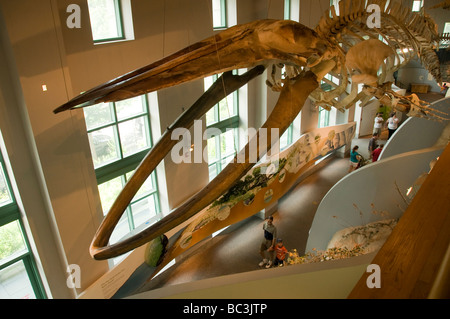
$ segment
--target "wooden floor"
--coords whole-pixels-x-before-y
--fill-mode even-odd
[[[350,294],[349,298],[401,299],[428,298],[450,244],[450,143],[440,157],[438,161],[389,237],[374,259],[372,263],[380,266],[381,288],[368,288],[366,282],[371,273],[364,274]],[[450,284],[448,280],[450,271],[448,267],[439,274],[440,288],[436,294],[433,288],[433,298],[450,298]]]

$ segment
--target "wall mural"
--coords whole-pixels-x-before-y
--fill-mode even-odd
[[[269,159],[265,162],[257,165],[234,186],[210,205],[197,214],[194,219],[184,230],[177,241],[169,250],[165,259],[160,268],[190,247],[222,228],[240,221],[257,213],[280,198],[288,191],[303,172],[314,164],[317,159],[345,145],[350,144],[355,132],[356,122],[337,126],[321,128],[303,135],[292,145],[280,153],[277,162]]]
[[[298,140],[278,154],[268,157],[251,170],[233,187],[207,207],[198,213],[190,223],[180,233],[169,239],[164,236],[157,237],[147,245],[145,255],[145,266],[136,271],[141,274],[136,278],[132,277],[114,297],[125,297],[134,293],[146,291],[145,285],[163,268],[172,260],[212,234],[232,224],[236,223],[256,214],[285,195],[295,184],[299,177],[319,159],[346,145],[350,145],[356,130],[356,122],[345,124],[320,128],[302,135]]]

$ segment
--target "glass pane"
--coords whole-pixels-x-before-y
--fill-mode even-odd
[[[152,177],[154,173],[152,173],[142,185],[132,200],[132,202],[149,194],[152,192],[156,191],[156,187],[153,184],[153,179]]]
[[[444,26],[444,29],[443,33],[449,33],[450,31],[450,22],[446,22]]]
[[[218,173],[217,170],[217,166],[215,162],[214,164],[210,165],[209,166],[209,177],[211,181]]]
[[[112,234],[110,238],[110,244],[113,244],[118,242],[126,235],[130,232],[130,228],[128,220],[127,213],[125,212],[121,217]]]
[[[136,228],[143,224],[151,218],[156,216],[156,211],[154,197],[153,195],[150,196],[145,198],[131,205],[132,215],[133,213],[134,224],[135,228]]]
[[[224,19],[223,9],[222,2],[224,0],[212,0],[212,6],[213,22],[213,26],[214,28],[221,27],[225,27],[226,25]]]
[[[147,122],[144,117],[134,119],[119,124],[119,130],[121,141],[123,156],[125,157],[150,147],[148,129]]]
[[[84,108],[83,107],[87,129],[90,130],[102,126],[110,124],[114,121],[114,118],[112,110],[112,105],[109,103],[102,103],[88,107]]]
[[[284,3],[284,18],[285,20],[289,20],[290,18],[290,0],[285,0]]]
[[[213,106],[206,114],[206,126],[208,126],[217,122],[218,121],[217,116],[216,106]]]
[[[6,205],[12,201],[8,187],[5,176],[2,163],[0,163],[0,206]]]
[[[9,257],[16,257],[26,252],[27,250],[20,225],[17,220],[5,225],[0,228],[0,262]]]
[[[290,129],[286,130],[280,138],[280,150],[283,149],[288,146],[288,140],[289,130]]]
[[[412,10],[413,12],[417,12],[420,11],[421,7],[421,2],[420,0],[418,1],[413,1],[413,6]]]
[[[109,127],[92,132],[88,134],[89,138],[90,146],[94,163],[95,168],[114,161],[120,159],[119,150],[117,145],[116,132],[115,127]]]
[[[93,37],[94,41],[121,37],[122,35],[120,31],[122,27],[118,23],[119,19],[118,18],[119,12],[116,11],[115,0],[88,0],[89,13]]]
[[[328,126],[329,124],[329,114],[330,112],[320,107],[319,108],[319,118],[318,122],[319,128]]]
[[[25,267],[23,261],[19,261],[1,270],[0,271],[0,299],[36,299],[34,292]]]
[[[144,100],[142,96],[137,97],[118,102],[116,102],[116,110],[117,118],[118,120],[122,120],[128,118],[144,113],[146,111],[145,108]]]
[[[222,121],[234,115],[234,97],[233,99],[234,94],[229,94],[227,97],[219,102],[219,117],[220,121]]]
[[[227,164],[231,162],[234,158],[233,154],[232,156],[229,156],[223,159],[222,158],[221,164],[222,162],[221,168],[222,166],[222,171],[226,166]]]
[[[234,153],[236,148],[235,146],[234,131],[235,130],[229,130],[220,135],[221,139],[221,156],[222,158],[226,156]]]
[[[213,136],[215,137],[212,137],[207,140],[208,154],[208,163],[211,163],[217,160],[218,158],[216,140],[217,136]]]
[[[118,195],[122,189],[123,187],[122,177],[120,176],[118,177],[113,179],[99,185],[98,187],[104,215],[106,215]]]
[[[207,91],[214,82],[214,78],[213,76],[209,76],[204,78],[204,91]]]

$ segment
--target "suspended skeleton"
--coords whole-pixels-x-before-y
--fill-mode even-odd
[[[121,216],[140,187],[160,162],[177,142],[170,139],[172,131],[179,127],[189,128],[195,119],[199,119],[214,105],[230,93],[264,72],[266,68],[273,65],[272,81],[268,81],[269,86],[281,93],[272,113],[262,127],[267,129],[267,140],[271,140],[270,128],[278,127],[280,135],[285,131],[297,115],[308,97],[315,101],[316,105],[328,109],[334,107],[342,112],[360,100],[363,105],[375,96],[382,103],[406,112],[410,115],[441,119],[440,115],[416,96],[402,97],[391,90],[391,74],[417,55],[439,84],[440,80],[439,63],[433,48],[437,41],[436,26],[429,17],[410,12],[410,8],[403,8],[399,3],[392,1],[386,7],[386,1],[368,1],[367,5],[376,4],[380,6],[380,28],[369,28],[366,23],[370,14],[364,0],[339,2],[339,16],[331,6],[331,18],[327,12],[314,30],[294,21],[280,20],[262,20],[232,27],[152,64],[124,75],[88,91],[56,109],[54,113],[104,102],[118,101],[211,75],[225,72],[207,92],[169,127],[144,159],[115,201],[92,241],[90,252],[95,259],[104,259],[114,257],[138,247],[167,232],[200,211],[232,187],[253,165],[248,159],[250,142],[236,156],[247,161],[232,161],[205,187],[157,223],[116,244],[108,245],[109,239]],[[340,84],[329,83],[334,87],[326,92],[319,85],[327,73],[340,79]],[[281,81],[275,78],[275,67],[285,67],[285,76]],[[241,76],[233,75],[228,71],[242,68],[254,68]],[[258,145],[257,154],[265,154],[271,146]],[[363,90],[358,93],[357,83],[363,83]],[[348,83],[352,85],[350,93],[345,93]]]
[[[433,9],[440,8],[448,10],[450,9],[450,0],[446,0],[441,2],[436,5],[429,7],[429,9]]]

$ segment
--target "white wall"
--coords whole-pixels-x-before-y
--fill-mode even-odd
[[[357,133],[359,137],[361,136],[365,136],[372,135],[373,132],[374,120],[378,111],[380,104],[380,102],[376,99],[374,99],[371,101],[365,106],[361,109],[361,115],[359,123],[359,131],[357,127]]]
[[[22,114],[24,124],[34,140],[40,167],[34,167],[29,173],[44,177],[41,184],[46,186],[41,191],[44,198],[48,195],[50,206],[46,207],[49,223],[56,222],[58,233],[53,234],[54,239],[60,237],[64,254],[61,258],[68,264],[78,264],[84,272],[81,278],[82,285],[87,285],[107,270],[107,262],[96,262],[89,256],[88,249],[92,238],[100,221],[101,213],[95,176],[90,168],[92,163],[82,115],[78,112],[68,112],[55,117],[52,112],[55,106],[67,101],[70,84],[67,80],[64,57],[61,53],[61,44],[57,31],[58,22],[54,18],[54,3],[47,1],[1,1],[2,8],[12,53],[14,57],[22,91],[21,99],[25,108]],[[42,263],[47,263],[51,261],[43,258],[48,254],[52,254],[51,250],[54,245],[51,236],[39,235],[45,229],[39,229],[34,237],[39,246],[45,247],[45,253],[40,254]],[[66,276],[64,267],[53,273],[46,273],[54,277]],[[68,296],[60,292],[59,287],[51,287],[54,297]],[[48,92],[42,92],[42,84],[47,84]],[[32,214],[33,208],[29,208],[26,213]],[[25,193],[27,189],[19,189],[21,193]],[[14,105],[7,105],[6,108],[14,108]],[[66,285],[63,280],[59,285]]]
[[[399,70],[397,80],[404,85],[406,89],[411,90],[411,84],[424,84],[428,85],[428,92],[434,92],[439,93],[441,89],[437,84],[437,83],[426,68],[424,68],[420,62],[416,61],[412,61]]]
[[[17,202],[21,211],[28,213],[23,218],[25,228],[34,235],[30,238],[32,252],[41,257],[35,261],[48,291],[49,285],[53,288],[48,297],[70,298],[74,296],[75,291],[68,291],[65,281],[65,273],[67,266],[64,256],[60,239],[51,214],[51,207],[36,147],[30,125],[17,71],[0,7],[0,70],[0,122],[1,134],[5,144],[2,153],[6,148],[5,161],[9,161],[8,174],[13,177],[12,184]],[[48,277],[44,274],[53,274]]]
[[[405,152],[416,150],[433,146],[437,141],[441,135],[444,129],[448,125],[448,121],[429,120],[424,118],[410,117],[400,126],[386,144],[380,156],[380,159],[384,159]],[[431,104],[431,108],[448,114],[450,111],[450,98],[446,98],[437,101]]]
[[[407,190],[421,174],[428,172],[430,168],[429,163],[443,152],[443,148],[437,149],[427,149],[398,155],[365,166],[347,175],[329,190],[321,202],[316,212],[309,234],[306,251],[310,251],[314,248],[321,250],[326,250],[328,243],[336,232],[344,228],[364,225],[374,221],[400,217],[407,206],[404,201]],[[379,212],[388,212],[388,216],[382,216]],[[372,214],[373,210],[379,214]],[[403,195],[399,195],[399,190]]]

